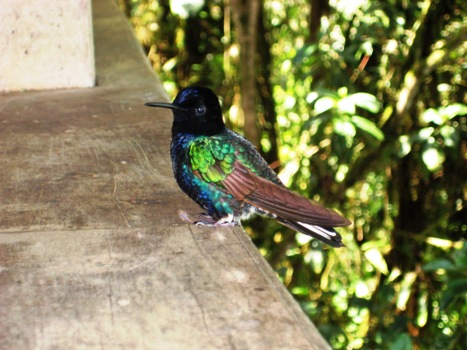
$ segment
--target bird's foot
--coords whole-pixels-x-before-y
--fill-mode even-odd
[[[230,214],[218,220],[217,221],[207,214],[206,213],[202,213],[197,217],[203,217],[204,219],[205,220],[200,220],[193,222],[197,226],[201,225],[208,226],[233,226],[238,225],[237,221],[234,220],[234,215]]]
[[[238,222],[235,220],[233,215],[232,214],[228,214],[228,215],[220,219],[216,222],[216,226],[234,226],[238,225]]]
[[[234,218],[233,214],[230,214],[217,220],[213,218],[207,213],[201,213],[197,216],[199,220],[193,220],[187,212],[180,210],[179,215],[182,220],[198,226],[234,226],[239,224]]]

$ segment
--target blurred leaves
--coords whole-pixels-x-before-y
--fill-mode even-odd
[[[412,341],[408,333],[403,333],[399,335],[398,335],[396,339],[390,347],[389,349],[392,350],[412,350],[413,346]]]
[[[388,269],[387,264],[381,252],[375,247],[374,247],[367,250],[361,249],[364,251],[364,255],[366,259],[370,262],[373,267],[381,273],[385,275],[388,275]]]
[[[440,309],[446,309],[456,304],[457,304],[461,307],[467,308],[466,301],[467,303],[467,244],[464,244],[460,250],[454,252],[449,259],[442,258],[431,261],[423,266],[423,270],[426,272],[436,273],[439,277],[446,280],[446,288],[443,292],[440,304]]]
[[[383,141],[384,139],[384,134],[376,125],[376,124],[369,120],[362,117],[356,115],[351,117],[351,119],[354,125],[358,128],[377,139],[379,141]]]

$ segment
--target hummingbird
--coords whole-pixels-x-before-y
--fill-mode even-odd
[[[272,218],[291,229],[313,237],[333,247],[343,247],[342,238],[332,227],[349,226],[351,222],[333,210],[287,189],[257,150],[247,139],[227,128],[224,123],[221,107],[218,98],[211,89],[197,86],[181,89],[172,103],[158,102],[147,102],[146,106],[172,109],[173,114],[172,135],[170,151],[174,176],[180,188],[205,211],[192,224],[214,226],[231,226],[236,225],[256,214]]]

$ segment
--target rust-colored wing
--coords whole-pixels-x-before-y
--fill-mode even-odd
[[[290,221],[296,221],[311,225],[318,225],[328,227],[332,227],[349,226],[351,222],[334,211],[323,206],[317,202],[308,199],[272,182],[260,177],[256,175],[240,163],[236,162],[234,171],[225,178],[221,183],[236,199],[242,200],[263,210],[269,213]]]

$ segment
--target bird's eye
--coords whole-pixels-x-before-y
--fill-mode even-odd
[[[206,112],[206,107],[203,105],[200,106],[195,108],[194,111],[195,115],[198,116],[203,116]]]

